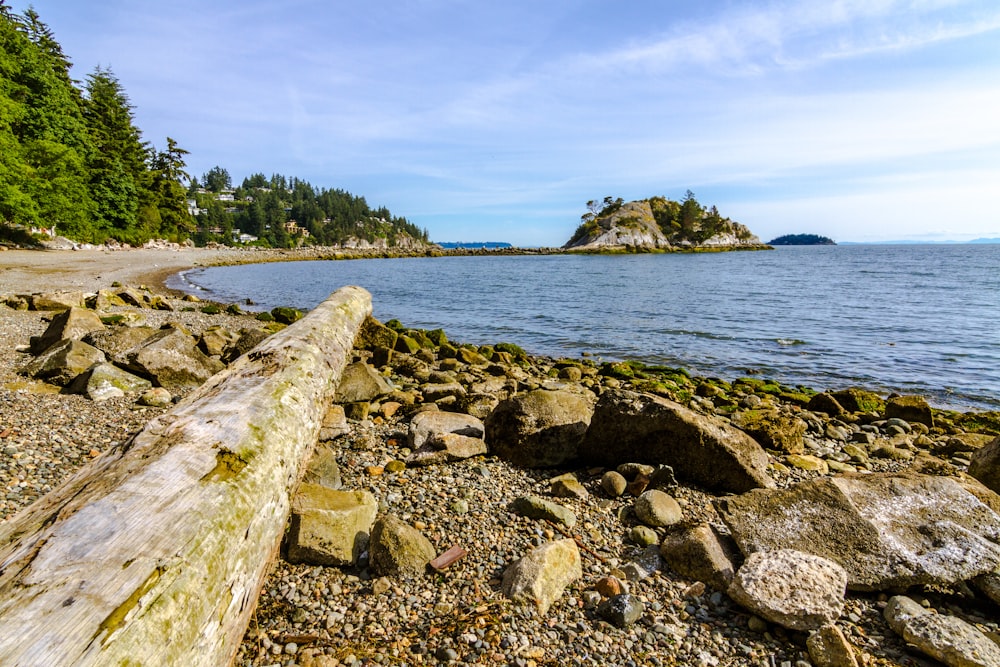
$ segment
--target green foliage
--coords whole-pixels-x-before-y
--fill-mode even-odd
[[[493,350],[506,353],[519,360],[527,358],[527,353],[519,346],[512,343],[503,342],[495,344]]]
[[[768,241],[769,245],[836,245],[835,241],[827,237],[811,234],[787,234]]]

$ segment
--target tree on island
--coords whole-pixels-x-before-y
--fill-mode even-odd
[[[791,234],[778,237],[769,241],[768,245],[777,245],[781,246],[790,245],[836,245],[835,241],[827,237],[811,234]]]

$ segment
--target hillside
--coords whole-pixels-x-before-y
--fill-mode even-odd
[[[588,202],[589,212],[582,216],[582,223],[563,248],[568,250],[592,252],[696,250],[751,249],[765,247],[747,227],[719,214],[715,206],[707,208],[698,203],[693,194],[689,190],[682,202],[657,197],[625,203],[619,198],[606,197],[602,203]]]

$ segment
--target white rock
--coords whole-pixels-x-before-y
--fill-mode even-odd
[[[1000,647],[985,635],[969,624],[956,617],[931,612],[906,596],[895,596],[889,600],[884,615],[890,627],[906,641],[928,655],[950,667],[1000,667]]]

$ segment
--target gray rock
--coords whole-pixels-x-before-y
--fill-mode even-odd
[[[772,487],[774,483],[766,472],[768,457],[758,443],[745,433],[717,418],[700,414],[661,397],[621,390],[608,390],[600,398],[580,450],[581,458],[587,463],[599,465],[614,465],[623,461],[634,461],[671,466],[679,477],[717,491],[741,492],[760,487]]]
[[[288,541],[288,558],[291,562],[323,565],[342,566],[354,564],[362,552],[367,548],[371,529],[379,507],[376,500],[368,491],[349,491],[335,490],[313,484],[301,484],[292,502],[291,518]]]
[[[342,479],[336,453],[332,448],[325,446],[319,446],[316,450],[309,462],[303,477],[303,483],[315,484],[332,489],[340,489],[342,485]]]
[[[645,611],[645,605],[638,597],[627,593],[614,596],[606,600],[599,605],[597,612],[599,616],[609,623],[619,628],[624,628],[631,625],[641,618]]]
[[[434,383],[426,384],[421,387],[421,392],[426,402],[437,402],[446,399],[457,399],[464,398],[466,394],[465,388],[459,382],[449,382],[445,383]]]
[[[433,545],[420,531],[394,516],[389,515],[379,518],[372,527],[370,539],[370,566],[376,574],[387,576],[404,576],[422,574],[426,569],[427,565],[436,555]]]
[[[208,328],[203,331],[198,340],[198,348],[208,356],[216,356],[221,357],[228,347],[236,342],[239,338],[239,334],[233,332],[219,325],[215,325]]]
[[[839,402],[831,395],[827,393],[818,393],[811,397],[807,405],[807,410],[814,412],[821,412],[833,417],[841,416],[845,411]]]
[[[467,414],[441,411],[423,411],[416,414],[411,418],[408,430],[408,442],[411,449],[416,450],[425,445],[427,441],[443,434],[455,434],[480,439],[484,436],[485,428],[482,422],[477,418]]]
[[[995,493],[1000,493],[1000,436],[991,442],[973,453],[968,469],[969,474],[981,482]]]
[[[594,399],[591,393],[566,389],[553,391],[539,389],[516,395],[500,403],[486,421],[486,437],[491,453],[515,465],[530,467],[555,467],[578,459],[580,445],[590,423],[594,407]]]
[[[767,620],[793,630],[813,630],[838,618],[843,608],[848,574],[840,565],[821,557],[789,549],[781,549],[776,551],[761,551],[751,554],[736,573],[729,589],[729,595],[733,600]]]
[[[581,500],[585,500],[589,497],[589,493],[582,483],[572,475],[564,475],[551,480],[550,492],[553,497],[562,498],[573,498]]]
[[[920,423],[930,427],[935,426],[931,407],[923,397],[911,395],[888,398],[886,402],[885,414],[887,419],[898,418],[913,423]]]
[[[600,481],[601,488],[609,497],[616,498],[624,494],[627,487],[627,481],[623,475],[616,471],[606,471]]]
[[[546,614],[551,605],[560,597],[567,586],[582,577],[582,566],[578,548],[574,539],[564,539],[548,543],[531,551],[525,556],[514,563],[504,572],[502,583],[503,594],[512,600],[534,603],[540,615]]]
[[[638,497],[634,505],[634,511],[639,521],[646,525],[655,527],[668,526],[678,523],[682,517],[682,511],[676,500],[668,494],[658,490],[647,490]]]
[[[261,329],[251,328],[241,330],[237,339],[225,349],[222,355],[222,361],[227,364],[231,363],[241,356],[251,351],[270,335]]]
[[[41,336],[30,338],[30,352],[37,354],[42,352],[61,340],[68,339],[81,340],[89,333],[93,331],[103,331],[105,327],[99,316],[94,312],[85,308],[73,307],[65,310],[54,316],[44,332]]]
[[[198,387],[213,375],[225,368],[224,364],[206,355],[197,349],[195,339],[179,328],[169,327],[157,332],[132,349],[125,353],[127,369],[140,375],[152,379],[155,384],[176,393]]]
[[[331,404],[327,409],[322,420],[318,438],[320,442],[327,442],[347,433],[350,431],[350,426],[343,406],[338,404]]]
[[[347,403],[370,402],[392,392],[392,388],[382,376],[370,366],[363,362],[356,362],[345,367],[339,381],[333,402],[343,404]]]
[[[919,585],[951,585],[997,569],[1000,564],[1000,515],[953,478],[909,473],[848,475],[811,480],[782,491],[756,490],[740,496],[717,500],[716,508],[744,554],[788,548],[818,555],[841,564],[848,572],[850,589],[864,591],[893,589]]]
[[[29,297],[30,309],[37,311],[52,311],[65,310],[71,308],[85,308],[86,302],[84,293],[79,291],[58,291],[52,292],[34,294]]]
[[[832,623],[822,626],[807,638],[807,648],[811,662],[816,667],[860,667],[854,649],[838,626]]]
[[[87,395],[91,400],[99,402],[110,398],[123,396],[127,393],[145,391],[153,387],[149,381],[127,372],[109,363],[101,363],[93,366],[87,371],[76,378],[69,387],[69,391]]]
[[[90,332],[82,338],[83,341],[103,351],[112,362],[123,366],[126,362],[125,353],[141,343],[157,332],[154,328],[146,326],[117,326],[103,330]]]
[[[561,505],[533,496],[525,496],[515,499],[510,506],[510,511],[530,519],[549,520],[571,527],[576,524],[576,516],[572,511]]]
[[[895,595],[889,601],[883,613],[890,627],[907,642],[926,654],[950,667],[1000,667],[1000,647],[985,635],[969,624],[953,616],[932,613],[908,597]]]
[[[76,377],[85,372],[96,364],[104,363],[106,358],[103,352],[79,340],[66,339],[52,346],[39,356],[17,370],[20,374],[46,381],[59,386],[65,386],[71,383]]]
[[[487,453],[486,444],[482,439],[454,433],[437,433],[427,440],[424,445],[407,458],[406,464],[418,466],[452,462],[462,460]]]
[[[706,522],[669,532],[660,545],[661,556],[673,570],[684,577],[700,581],[722,591],[726,591],[733,580],[735,568],[734,564],[740,556],[735,542],[728,536],[721,535]]]

